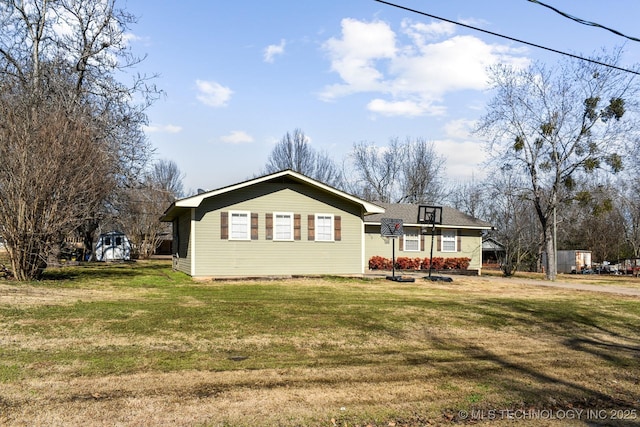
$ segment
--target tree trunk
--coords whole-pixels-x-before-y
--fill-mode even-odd
[[[548,280],[554,281],[557,275],[556,254],[556,249],[554,244],[553,237],[551,230],[546,230],[544,236],[545,253],[547,254],[545,264],[545,279]]]

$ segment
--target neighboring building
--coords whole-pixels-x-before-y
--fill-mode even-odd
[[[161,220],[173,223],[173,267],[194,277],[244,277],[310,275],[361,275],[368,271],[368,261],[374,255],[391,258],[391,244],[380,235],[380,219],[384,217],[401,218],[405,224],[405,234],[400,240],[399,255],[429,257],[430,235],[421,235],[421,226],[417,223],[418,205],[395,205],[371,203],[290,170],[286,170],[176,201],[166,211]],[[472,259],[469,268],[480,270],[482,249],[481,231],[491,228],[489,224],[470,217],[450,208],[443,208],[443,224],[437,226],[434,257],[467,257]]]
[[[382,213],[385,209],[290,170],[286,170],[219,189],[203,193],[174,202],[164,214],[161,220],[173,222],[173,248],[174,268],[195,277],[236,277],[327,274],[340,275],[362,275],[366,264],[364,244],[364,219],[366,215]]]
[[[500,267],[504,261],[506,253],[506,251],[503,245],[495,239],[491,237],[485,237],[482,242],[482,260],[483,266],[488,267]]]
[[[382,218],[391,218],[403,220],[404,235],[397,239],[395,251],[395,257],[430,258],[432,241],[431,226],[418,223],[419,204],[397,204],[379,203],[385,210],[384,214],[377,214],[367,217],[365,221],[365,238],[366,256],[368,260],[375,255],[391,258],[392,254],[392,246],[391,239],[381,237],[380,228]],[[481,271],[482,263],[482,233],[491,229],[491,225],[484,221],[472,217],[452,208],[442,206],[442,223],[435,226],[435,234],[433,238],[433,257],[452,258],[470,258],[469,270]]]

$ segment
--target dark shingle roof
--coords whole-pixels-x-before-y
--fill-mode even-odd
[[[377,205],[385,209],[385,213],[369,215],[365,217],[365,222],[369,224],[376,224],[380,223],[382,218],[387,218],[402,219],[405,225],[417,225],[419,205],[415,204],[397,204],[376,202]],[[491,228],[491,224],[485,221],[473,217],[450,207],[442,206],[442,225],[460,228]]]

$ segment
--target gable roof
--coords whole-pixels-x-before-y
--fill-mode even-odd
[[[279,179],[285,177],[310,186],[361,206],[365,215],[385,213],[383,208],[377,204],[371,203],[301,174],[292,170],[289,169],[266,175],[239,183],[224,187],[185,198],[175,201],[165,212],[160,220],[166,222],[171,221],[182,211],[186,209],[199,207],[205,199],[227,193],[253,185]]]
[[[380,224],[383,217],[386,218],[403,219],[403,226],[425,226],[422,224],[418,223],[419,204],[414,204],[377,203],[384,208],[385,212],[381,214],[375,214],[368,216],[365,220],[365,224],[372,225]],[[443,205],[442,210],[442,224],[435,226],[441,228],[448,227],[472,229],[492,229],[491,223],[481,220],[449,207]]]
[[[495,239],[491,237],[487,237],[482,240],[482,250],[485,251],[503,251],[505,250],[504,245],[503,245]]]

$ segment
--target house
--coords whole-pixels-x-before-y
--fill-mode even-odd
[[[375,214],[368,216],[365,220],[365,256],[369,259],[375,255],[391,258],[393,250],[392,245],[395,245],[395,257],[431,258],[432,236],[432,226],[418,221],[419,213],[419,204],[400,204],[378,203],[386,211],[382,214]],[[433,258],[467,258],[471,259],[468,269],[480,272],[482,265],[482,241],[483,233],[492,228],[490,224],[449,207],[443,206],[440,223],[435,225],[435,234],[433,234]],[[390,238],[382,237],[380,229],[383,218],[391,218],[403,220],[403,235],[398,237],[396,242],[392,242]]]
[[[175,269],[200,278],[214,277],[218,278],[307,275],[361,275],[368,271],[369,259],[374,255],[392,258],[389,240],[381,237],[380,226],[382,217],[403,218],[405,226],[405,235],[399,238],[399,255],[429,257],[430,235],[422,235],[424,225],[417,223],[418,205],[397,205],[368,202],[291,170],[285,170],[215,190],[201,193],[175,202],[167,209],[160,220],[173,223],[173,260]],[[450,208],[443,208],[443,222],[436,230],[437,246],[433,257],[469,257],[472,261],[469,268],[480,270],[481,265],[481,231],[491,228],[489,224],[470,217]]]
[[[173,223],[173,267],[194,277],[234,277],[333,274],[338,275],[362,275],[367,261],[365,257],[364,220],[367,215],[384,213],[383,208],[290,170],[282,171],[176,201],[167,210],[160,220]]]

